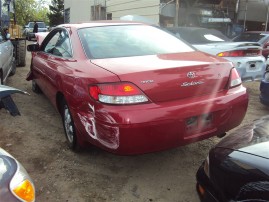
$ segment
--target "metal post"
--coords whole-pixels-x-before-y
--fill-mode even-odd
[[[269,3],[267,1],[267,13],[265,26],[265,30],[263,31],[267,31],[268,18],[269,8]]]
[[[246,22],[247,14],[248,4],[248,0],[246,0],[245,10],[244,23],[244,31],[246,31]]]
[[[176,0],[176,9],[175,22],[175,27],[178,27],[178,23],[179,13],[179,0]]]

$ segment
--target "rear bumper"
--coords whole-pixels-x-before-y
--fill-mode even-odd
[[[136,105],[130,106],[109,106],[99,109],[95,106],[94,112],[78,111],[71,108],[75,123],[79,133],[79,139],[83,142],[89,142],[111,152],[125,155],[145,153],[169,149],[201,140],[224,133],[240,124],[244,117],[247,109],[248,101],[248,97],[245,88],[242,86],[221,94],[214,98],[209,98],[208,96],[168,103]],[[204,117],[208,115],[212,117],[207,123]],[[189,124],[190,120],[195,119],[196,116],[197,121],[193,124]]]
[[[232,62],[233,62],[242,80],[243,81],[247,81],[262,80],[264,73],[266,68],[265,59],[263,56],[259,56],[257,57],[227,57],[225,58]]]

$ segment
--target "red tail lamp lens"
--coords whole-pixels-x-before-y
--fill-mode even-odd
[[[262,51],[258,49],[249,49],[247,50],[241,50],[229,51],[218,53],[217,56],[222,57],[248,57],[257,56],[262,54]]]
[[[230,88],[231,88],[241,85],[242,82],[240,77],[236,69],[234,67],[231,71],[230,82]]]
[[[128,104],[146,102],[149,100],[146,97],[138,87],[131,83],[125,82],[121,82],[119,83],[114,83],[100,84],[94,85],[89,87],[89,92],[92,98],[96,99],[95,100],[107,103],[114,104]]]

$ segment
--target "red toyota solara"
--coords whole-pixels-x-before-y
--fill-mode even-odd
[[[248,100],[246,89],[242,86],[240,78],[232,63],[220,58],[200,52],[174,36],[156,27],[134,22],[99,21],[89,23],[60,25],[44,37],[43,33],[37,36],[37,43],[28,45],[27,49],[32,52],[32,58],[30,70],[26,80],[32,80],[32,87],[34,92],[43,92],[49,99],[62,116],[63,125],[69,147],[75,150],[90,143],[111,152],[124,155],[131,154],[138,154],[168,149],[214,136],[220,136],[229,130],[239,125],[243,119],[247,110]]]

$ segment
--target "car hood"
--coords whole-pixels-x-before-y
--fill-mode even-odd
[[[194,47],[201,51],[211,54],[215,55],[223,51],[238,50],[257,49],[262,49],[259,43],[253,42],[220,42],[218,43],[212,43],[199,45],[197,44],[193,44]]]
[[[226,137],[215,146],[217,148],[223,148],[232,150],[242,152],[261,157],[269,159],[269,116],[265,116],[255,121],[240,128],[233,132],[228,136]]]
[[[17,167],[17,163],[11,155],[1,148],[0,149],[0,186],[1,184],[0,199],[3,193],[4,194],[6,190],[4,190],[9,188],[9,183],[11,179],[14,175],[16,173]],[[7,186],[5,186],[6,184]]]
[[[211,95],[215,98],[216,93],[227,90],[227,86],[230,74],[232,68],[232,64],[223,59],[200,52],[194,50],[193,52],[143,56],[118,58],[102,59],[93,59],[91,62],[117,75],[121,81],[128,81],[133,83],[139,87],[153,102],[157,102],[177,100],[192,97],[196,97],[202,95]]]

